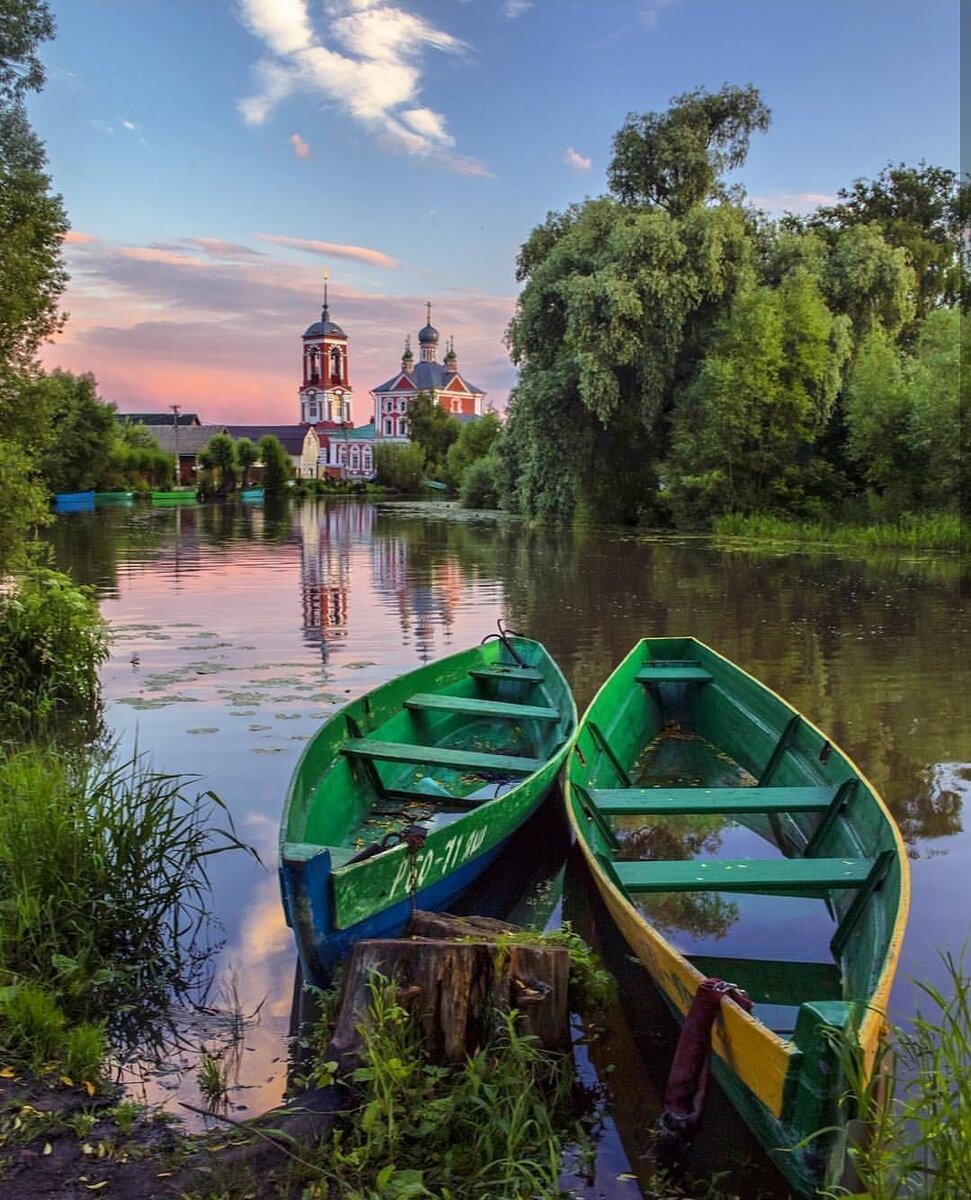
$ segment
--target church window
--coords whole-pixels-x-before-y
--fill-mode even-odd
[[[360,464],[360,449],[356,444],[350,448],[350,468],[355,471],[359,470]]]
[[[332,377],[337,380],[341,380],[341,352],[339,347],[334,347],[331,352],[331,369]]]
[[[385,435],[391,436],[393,429],[393,423],[391,419],[386,418],[384,421],[384,431]]]
[[[362,468],[366,471],[370,471],[372,468],[372,452],[370,446],[365,446],[362,450]]]

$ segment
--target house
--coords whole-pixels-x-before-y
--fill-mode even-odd
[[[226,425],[226,430],[233,439],[247,438],[257,445],[263,437],[272,436],[278,440],[290,456],[295,477],[303,479],[314,478],[318,475],[318,462],[320,451],[320,440],[314,426],[296,425],[232,425]]]

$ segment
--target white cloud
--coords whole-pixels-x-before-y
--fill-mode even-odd
[[[640,14],[640,21],[642,25],[648,28],[653,28],[657,25],[659,16],[661,10],[677,2],[677,0],[646,0]]]
[[[311,154],[309,144],[297,133],[293,133],[289,140],[297,157],[301,159],[308,159]]]
[[[588,157],[582,155],[570,146],[564,153],[563,160],[569,167],[578,173],[587,173],[591,168],[592,164],[592,160]]]
[[[779,215],[785,212],[800,215],[809,214],[819,207],[836,203],[837,196],[823,193],[778,191],[758,196],[747,196],[747,202],[758,208]]]
[[[139,130],[139,125],[131,120],[121,118],[120,123],[125,130],[132,132]]]
[[[238,102],[239,111],[248,124],[262,124],[285,97],[298,89],[323,96],[375,133],[388,148],[453,164],[449,152],[454,143],[442,114],[420,104],[423,52],[431,48],[457,57],[468,50],[464,42],[420,17],[384,0],[327,0],[319,30],[313,26],[307,0],[237,0],[242,21],[264,44],[269,55],[256,65],[256,91]],[[467,173],[488,174],[483,167],[470,172],[468,159],[457,168]]]
[[[515,19],[533,6],[532,0],[504,0],[503,14],[509,19]]]

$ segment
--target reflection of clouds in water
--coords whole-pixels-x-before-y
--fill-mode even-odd
[[[264,813],[250,811],[243,817],[242,824],[245,830],[245,840],[254,847],[267,868],[272,871],[276,860],[279,829],[279,822]]]
[[[295,953],[292,933],[285,923],[276,872],[263,879],[254,891],[253,903],[240,921],[238,941],[226,948],[223,956],[226,963],[219,976],[217,985],[229,986],[234,981],[244,1012],[250,1012],[263,1002],[262,1015],[288,1019],[292,997],[293,965]]]

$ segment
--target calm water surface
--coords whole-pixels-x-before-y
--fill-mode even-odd
[[[275,870],[277,829],[286,785],[306,740],[337,707],[387,678],[480,640],[504,616],[513,628],[542,640],[563,668],[580,709],[636,639],[649,634],[693,634],[774,688],[846,749],[880,790],[903,828],[913,857],[913,904],[891,1016],[905,1022],[919,1003],[913,977],[943,982],[940,951],[959,953],[971,930],[971,836],[965,826],[971,803],[968,565],[955,558],[889,554],[878,556],[652,537],[620,530],[528,531],[512,519],[458,512],[449,504],[329,502],[275,511],[259,506],[111,510],[60,516],[50,534],[60,566],[96,588],[115,640],[102,674],[108,725],[128,751],[137,745],[158,770],[194,774],[228,804],[241,837],[259,849],[265,868],[235,853],[211,859],[215,911],[226,939],[217,960],[211,997],[253,1014],[237,1054],[234,1105],[256,1113],[278,1102],[283,1088],[295,956],[280,906]],[[654,1044],[667,1017],[644,1006],[642,977],[624,978],[639,1020],[620,1016],[609,1040],[589,1052],[590,1077],[611,1062],[617,1129],[609,1121],[596,1180],[587,1195],[636,1196],[637,1130],[651,1125],[664,1075],[652,1079],[651,1062],[667,1052]],[[581,872],[570,858],[539,864],[538,913],[556,922],[565,913],[594,940],[611,941]],[[148,1098],[196,1099],[192,1055],[174,1057],[169,1071],[142,1084]],[[217,1048],[225,1029],[196,1020],[195,1036]],[[709,1138],[696,1153],[699,1164],[716,1167],[723,1161]],[[716,1112],[709,1124],[734,1120]]]

